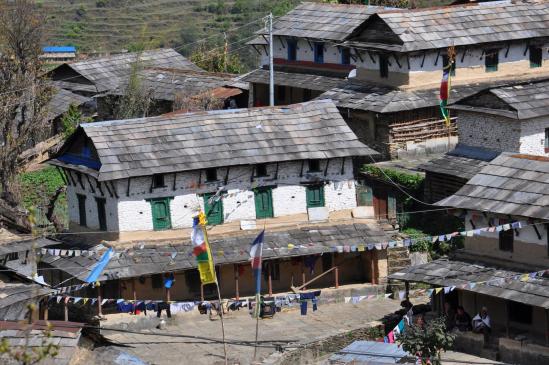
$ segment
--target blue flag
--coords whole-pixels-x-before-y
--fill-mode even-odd
[[[114,254],[113,248],[109,248],[103,255],[101,259],[95,266],[92,270],[89,275],[85,280],[87,283],[91,283],[96,282],[103,271],[110,261]]]

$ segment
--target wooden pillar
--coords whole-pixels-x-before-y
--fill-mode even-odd
[[[302,283],[303,286],[306,282],[305,264],[305,258],[303,257],[301,261],[302,261],[301,264]],[[305,290],[308,288],[304,287],[301,289]]]
[[[101,286],[99,286],[97,287],[98,305],[98,316],[102,317],[102,301],[101,290]]]
[[[68,321],[68,306],[66,301],[64,301],[64,321]]]
[[[133,303],[133,311],[135,315],[136,313],[137,302],[136,300],[137,296],[136,295],[136,291],[135,278],[132,278],[132,285]]]
[[[546,346],[549,346],[549,309],[545,309],[546,325],[545,340],[546,338]]]
[[[474,311],[473,318],[479,311],[477,305],[477,294],[478,293],[474,292]]]
[[[509,326],[509,303],[506,299],[504,304],[505,310],[505,324],[506,332],[506,336],[508,339],[510,335]]]
[[[271,263],[270,261],[267,267],[268,267],[268,286],[269,296],[271,296],[273,295],[272,286],[272,272]]]
[[[239,266],[240,265],[236,264],[232,266],[234,267],[235,282],[235,299],[238,300],[239,300]]]
[[[49,316],[48,309],[49,309],[48,306],[49,303],[47,299],[44,302],[44,311],[43,318],[46,322],[48,319],[48,314]]]
[[[405,281],[405,296],[406,300],[410,301],[409,300],[409,282],[407,281]]]
[[[201,297],[201,301],[204,301],[204,287],[202,283],[200,285]]]
[[[371,283],[372,285],[376,284],[375,264],[375,252],[376,251],[372,250],[370,252],[370,265],[371,279]]]
[[[171,300],[171,295],[170,288],[166,288],[166,302],[170,302]]]
[[[339,269],[336,265],[334,272],[335,278],[335,288],[338,289],[339,287]]]

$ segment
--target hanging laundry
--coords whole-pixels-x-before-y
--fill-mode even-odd
[[[318,300],[316,297],[312,299],[312,305],[313,311],[317,311],[318,307]]]
[[[167,289],[171,288],[175,280],[174,274],[173,272],[171,273],[166,273],[164,276],[164,285]]]
[[[302,300],[300,303],[300,305],[301,315],[305,316],[307,314],[308,302],[307,300]]]

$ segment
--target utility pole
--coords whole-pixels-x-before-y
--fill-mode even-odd
[[[269,13],[268,17],[269,41],[269,105],[274,107],[274,76],[273,55],[273,29],[272,25],[273,19],[272,13]]]

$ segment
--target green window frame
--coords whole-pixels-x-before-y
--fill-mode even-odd
[[[494,72],[498,71],[499,57],[499,49],[490,49],[485,52],[485,71],[488,72]]]
[[[261,188],[254,189],[254,196],[256,216],[257,219],[271,218],[274,217],[274,213],[272,195],[272,188],[268,187],[263,187]]]
[[[529,49],[529,54],[530,68],[537,68],[542,66],[543,60],[543,52],[542,48],[534,46],[530,46]]]
[[[223,205],[223,201],[220,197],[217,201],[209,202],[210,198],[216,194],[214,193],[207,193],[203,195],[204,203],[204,209],[208,225],[218,225],[224,223]]]
[[[152,217],[153,223],[153,229],[156,231],[167,230],[172,228],[170,202],[174,198],[166,197],[162,198],[149,199],[151,206]]]
[[[325,206],[324,189],[324,185],[312,185],[306,187],[306,198],[307,208],[323,207]]]

